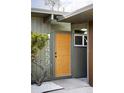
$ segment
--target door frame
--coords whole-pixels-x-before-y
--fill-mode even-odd
[[[52,49],[53,48],[51,56],[52,58],[52,68],[51,66],[52,74],[52,80],[61,79],[71,78],[72,76],[72,60],[71,62],[72,56],[72,51],[71,47],[72,43],[72,33],[71,32],[61,31],[57,31],[53,32],[53,38],[50,39],[54,40],[50,43],[53,43]],[[56,48],[55,50],[56,39],[55,41],[56,37],[55,39],[56,33],[70,33],[70,39],[71,37],[70,44],[70,64],[71,70],[70,68],[71,74],[70,76],[56,77],[55,74],[55,52]]]

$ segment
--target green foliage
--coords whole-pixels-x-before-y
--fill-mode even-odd
[[[31,35],[31,57],[32,61],[36,59],[36,56],[39,50],[40,50],[45,46],[46,42],[48,39],[48,35],[46,34],[41,34],[34,32],[32,32]]]

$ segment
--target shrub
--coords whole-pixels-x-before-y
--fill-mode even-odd
[[[48,35],[46,34],[41,34],[34,32],[32,32],[31,35],[31,56],[32,62],[36,61],[36,57],[39,50],[40,50],[45,46],[46,42],[48,39]]]
[[[43,73],[39,78],[36,73],[38,72],[35,73],[36,79],[37,80],[32,80],[31,82],[32,84],[35,83],[38,85],[42,85],[41,84],[43,81],[45,77],[46,73],[46,72],[43,67],[42,65],[37,63],[38,61],[37,57],[38,53],[38,51],[40,51],[46,44],[47,39],[48,41],[48,35],[46,34],[41,34],[34,32],[32,32],[31,35],[31,61],[32,63],[30,64],[35,64],[36,65],[40,68],[42,73]],[[33,78],[33,74],[31,72],[31,74]]]

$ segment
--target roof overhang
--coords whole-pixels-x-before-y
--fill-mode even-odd
[[[86,22],[92,20],[93,20],[93,4],[91,4],[87,6],[77,10],[73,12],[66,15],[67,16],[62,16],[64,17],[59,20],[61,22],[77,23],[79,23]]]
[[[67,14],[67,12],[64,12],[54,11],[43,9],[35,8],[31,8],[31,15],[34,16],[39,16],[46,17],[51,15],[52,14],[60,16]]]

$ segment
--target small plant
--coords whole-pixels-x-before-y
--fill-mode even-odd
[[[38,85],[42,85],[41,84],[43,81],[45,77],[46,73],[44,70],[45,69],[41,66],[42,65],[38,63],[39,58],[38,60],[37,58],[38,52],[39,51],[46,45],[46,41],[48,40],[48,35],[46,34],[41,34],[34,32],[32,32],[31,35],[31,60],[32,64],[35,64],[40,67],[44,74],[43,76],[38,77],[37,76],[35,81],[32,80],[31,82],[32,84],[35,83]],[[32,76],[33,78],[33,73]]]

